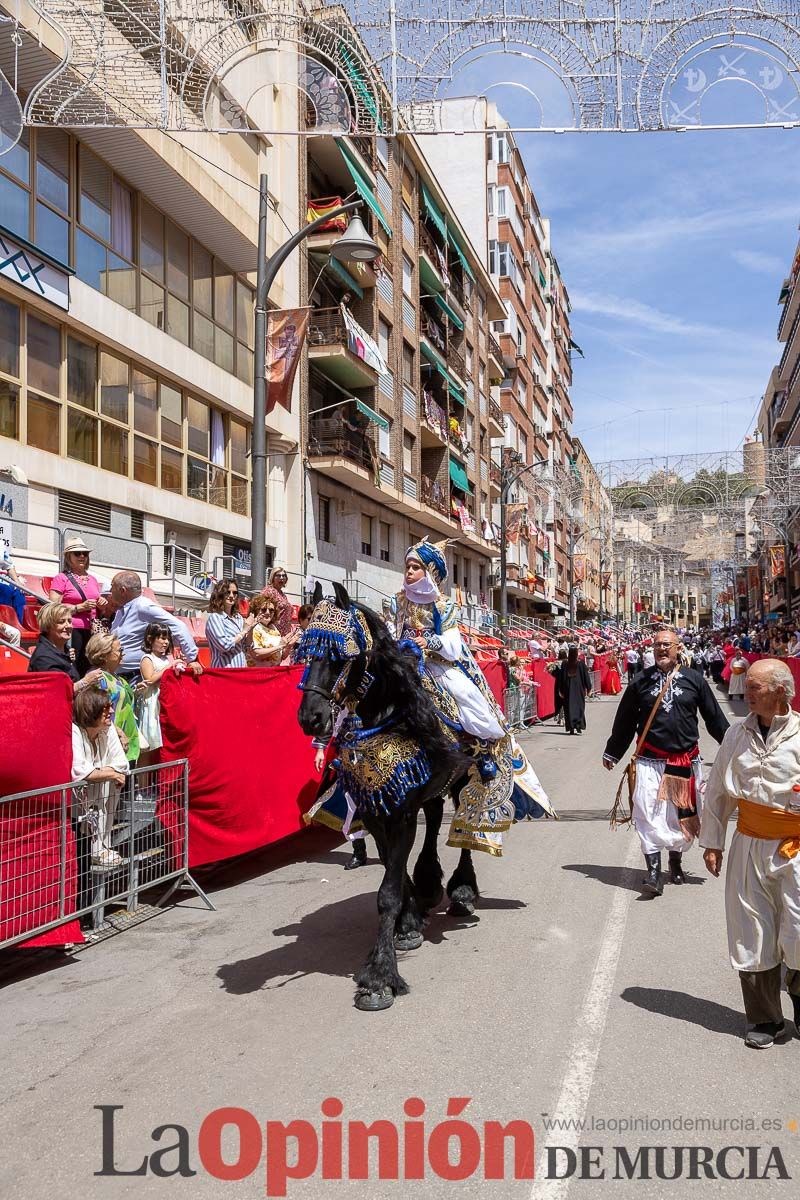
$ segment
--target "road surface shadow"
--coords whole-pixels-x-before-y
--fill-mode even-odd
[[[266,939],[291,938],[253,957],[221,964],[216,973],[224,990],[233,995],[246,995],[272,986],[280,987],[310,975],[349,977],[361,964],[376,933],[376,901],[374,892],[365,892],[321,907],[303,916],[299,921],[265,932]]]
[[[644,864],[640,867],[632,868],[619,866],[595,864],[562,864],[562,869],[582,873],[586,879],[592,879],[610,886],[642,893],[642,881],[645,871]],[[686,885],[703,885],[706,880],[686,872]],[[671,887],[668,874],[664,873],[665,888]],[[653,898],[649,896],[641,897],[649,902]]]
[[[729,1035],[739,1038],[743,1037],[744,1015],[724,1005],[679,991],[638,987],[628,987],[621,994],[621,999],[645,1010],[700,1026],[712,1032]]]

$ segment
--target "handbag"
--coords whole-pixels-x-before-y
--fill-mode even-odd
[[[632,819],[633,798],[636,785],[636,760],[647,737],[658,709],[678,669],[677,668],[670,673],[653,706],[641,735],[638,739],[634,753],[624,769],[615,797],[614,804],[609,817],[611,829],[630,823]],[[628,787],[628,811],[624,810],[623,789],[626,782]]]
[[[91,634],[107,632],[105,627],[100,619],[96,615],[90,619],[90,630]],[[88,598],[72,572],[64,572],[67,577],[84,602],[86,602]]]

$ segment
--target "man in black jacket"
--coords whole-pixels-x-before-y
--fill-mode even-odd
[[[698,711],[712,737],[720,744],[729,725],[701,672],[679,665],[679,636],[672,630],[662,630],[654,636],[655,666],[641,671],[627,688],[620,703],[602,763],[610,771],[623,756],[632,742],[642,736],[657,698],[662,697],[637,757],[632,819],[641,841],[648,872],[644,882],[645,890],[658,897],[663,891],[661,872],[661,851],[667,849],[672,883],[683,884],[682,853],[691,844],[699,830],[698,797],[703,783],[698,743]]]

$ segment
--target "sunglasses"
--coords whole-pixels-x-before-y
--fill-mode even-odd
[[[229,591],[227,594],[229,598],[237,598],[239,595],[238,591]]]

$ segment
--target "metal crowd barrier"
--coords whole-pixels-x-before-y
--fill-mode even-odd
[[[537,720],[537,706],[536,687],[530,684],[523,683],[517,686],[505,688],[503,694],[503,705],[506,718],[512,729],[524,728]]]
[[[67,784],[0,797],[0,950],[47,932],[76,919],[88,918],[93,932],[114,929],[118,917],[127,918],[138,910],[142,891],[168,884],[156,905],[162,908],[179,887],[189,886],[212,911],[214,906],[189,873],[188,867],[188,760],[180,760],[132,770],[121,787],[111,782]]]

